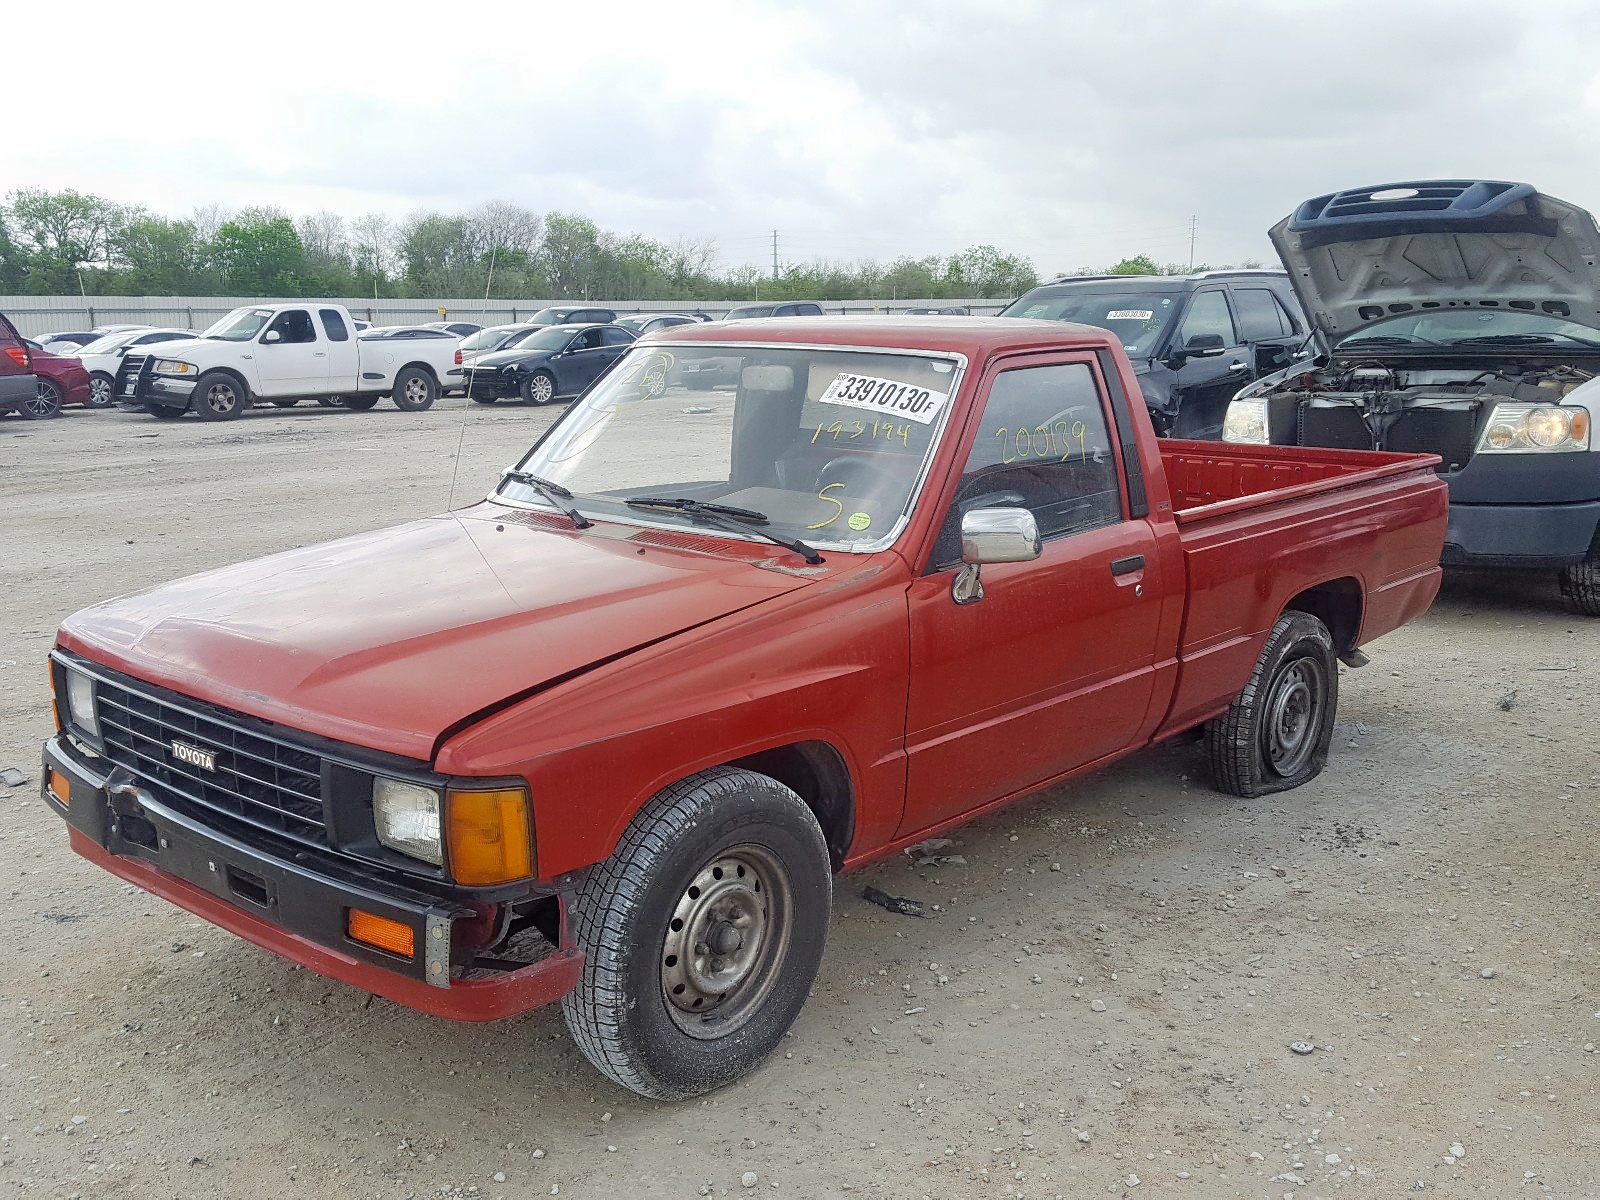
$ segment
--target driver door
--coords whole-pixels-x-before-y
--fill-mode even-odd
[[[616,353],[607,351],[603,346],[602,328],[595,327],[581,331],[569,345],[562,358],[561,373],[561,389],[564,394],[577,394],[585,390],[616,357]]]
[[[287,309],[277,314],[258,338],[255,353],[261,395],[268,397],[277,397],[319,394],[326,389],[329,373],[326,343],[320,338],[309,309]],[[278,335],[277,339],[268,340],[273,333]]]
[[[1090,357],[1076,354],[1002,367],[991,374],[959,484],[927,568],[910,589],[911,670],[906,729],[908,788],[900,834],[929,828],[1129,746],[1142,728],[1152,694],[1164,587],[1151,522],[1128,518],[1115,435],[1098,369]],[[961,513],[987,507],[1025,507],[1035,514],[1044,547],[1039,559],[982,567],[983,598],[957,605],[951,588],[960,563]]]
[[[1174,343],[1175,349],[1187,346],[1195,337],[1211,335],[1221,338],[1222,352],[1187,358],[1177,370],[1181,401],[1171,432],[1173,437],[1212,440],[1220,438],[1223,420],[1231,398],[1253,378],[1253,351],[1240,340],[1225,288],[1218,286],[1197,291],[1184,315]]]

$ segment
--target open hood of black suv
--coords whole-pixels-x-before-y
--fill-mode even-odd
[[[1536,191],[1530,184],[1494,181],[1446,180],[1398,183],[1338,192],[1308,200],[1268,233],[1312,325],[1327,348],[1372,322],[1428,308],[1495,308],[1543,314],[1600,329],[1600,230],[1590,212]]]

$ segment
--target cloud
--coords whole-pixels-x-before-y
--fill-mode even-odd
[[[41,116],[7,151],[8,186],[73,187],[179,214],[207,201],[399,215],[424,207],[462,211],[490,198],[587,215],[606,228],[658,237],[717,235],[728,261],[766,261],[773,228],[788,259],[920,256],[987,242],[1033,257],[1044,271],[1105,264],[1131,254],[1186,261],[1189,217],[1197,219],[1197,256],[1215,262],[1270,257],[1264,230],[1306,196],[1404,177],[1523,178],[1578,204],[1600,205],[1600,6],[1569,0],[1508,8],[1491,0],[1350,0],[1335,7],[1249,0],[1180,5],[1161,0],[1030,0],[1002,5],[930,0],[911,6],[813,0],[804,7],[760,0],[670,6],[614,0],[603,8],[480,4],[468,9],[278,4],[266,10],[183,3],[158,20],[85,21],[65,35],[37,8],[10,17],[21,43],[56,47],[12,62],[8,91]],[[63,50],[80,78],[102,79],[95,89],[62,86]]]

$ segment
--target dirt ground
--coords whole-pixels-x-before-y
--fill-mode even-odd
[[[426,414],[273,409],[224,426],[75,411],[49,423],[0,422],[4,619],[0,626],[0,765],[21,767],[28,782],[0,790],[0,918],[13,950],[0,977],[0,1196],[781,1197],[1324,1197],[1600,1195],[1599,747],[1593,698],[1600,625],[1565,613],[1550,581],[1510,576],[1453,579],[1430,616],[1371,647],[1372,666],[1346,672],[1331,767],[1304,790],[1250,802],[1217,796],[1193,742],[1158,748],[961,831],[950,862],[918,869],[906,858],[839,881],[831,941],[816,991],[784,1049],[750,1078],[702,1101],[662,1107],[603,1083],[569,1043],[557,1009],[487,1026],[449,1025],[310,974],[125,885],[67,852],[64,828],[37,797],[39,745],[51,730],[44,662],[57,621],[82,605],[180,575],[441,510],[478,497],[551,418],[549,411],[448,400]],[[893,915],[860,899],[865,885],[939,906],[932,920]]]

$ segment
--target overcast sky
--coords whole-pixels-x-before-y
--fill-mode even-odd
[[[1338,188],[1418,178],[1481,177],[1522,180],[1588,208],[1600,207],[1600,4],[1592,0],[1354,0],[1317,4],[1268,0],[1056,0],[768,3],[763,0],[498,4],[274,3],[18,6],[7,14],[7,104],[14,131],[0,157],[0,193],[20,187],[73,188],[183,216],[205,202],[400,216],[423,207],[457,212],[489,199],[587,215],[606,228],[660,238],[716,236],[725,264],[770,260],[773,228],[783,260],[944,255],[981,242],[1028,256],[1047,274],[1147,252],[1159,261],[1188,261],[1190,216],[1197,218],[1197,258],[1215,263],[1271,258],[1264,230],[1303,199]]]

